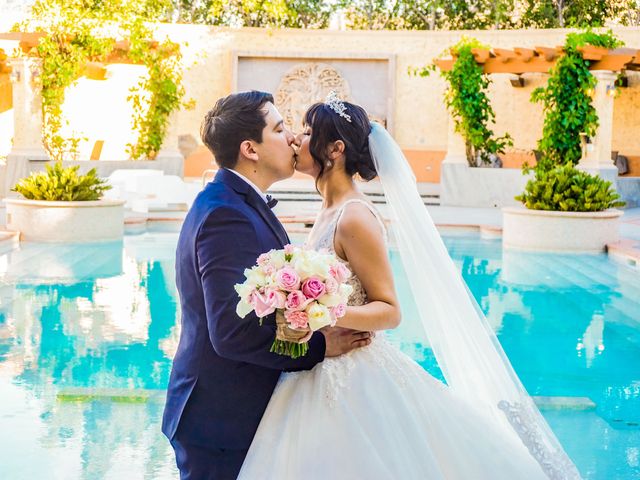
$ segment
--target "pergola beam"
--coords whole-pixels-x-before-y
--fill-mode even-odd
[[[489,49],[471,49],[477,63],[482,66],[483,72],[487,74],[498,73],[504,73],[521,74],[529,72],[547,73],[555,64],[558,58],[564,55],[564,47],[558,47],[554,48],[537,46],[533,49],[516,47],[512,50],[499,48]],[[589,70],[598,70],[619,71],[624,69],[631,70],[640,70],[640,50],[629,48],[608,49],[601,47],[584,46],[579,49],[584,59],[590,61]],[[441,58],[433,62],[443,71],[450,71],[454,64],[456,58]]]

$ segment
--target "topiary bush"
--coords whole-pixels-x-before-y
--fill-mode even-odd
[[[29,177],[21,179],[12,189],[26,198],[32,200],[59,201],[92,201],[99,200],[107,190],[112,188],[104,180],[98,177],[95,169],[91,169],[86,175],[78,175],[79,166],[63,167],[62,162],[59,161],[52,165],[46,165],[46,172],[33,172]]]
[[[536,169],[534,178],[528,181],[524,193],[514,198],[523,203],[528,209],[582,212],[602,211],[611,208],[621,207],[625,205],[624,201],[619,201],[620,197],[613,188],[611,182],[577,169],[572,164],[566,164],[548,170]]]

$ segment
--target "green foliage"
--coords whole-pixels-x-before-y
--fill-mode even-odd
[[[590,96],[596,85],[596,80],[589,70],[589,61],[583,59],[578,47],[590,45],[614,48],[621,44],[610,31],[602,34],[588,30],[585,32],[568,34],[565,45],[565,54],[559,58],[552,69],[546,86],[537,88],[532,93],[532,101],[542,103],[545,114],[542,138],[538,141],[538,149],[542,154],[540,168],[548,169],[554,166],[567,163],[576,164],[582,156],[581,134],[591,137],[595,135],[598,125],[598,118]]]
[[[511,137],[507,134],[501,137],[495,137],[493,132],[487,125],[495,120],[495,113],[490,104],[487,92],[490,81],[489,77],[483,73],[482,68],[475,60],[471,49],[478,48],[488,48],[475,39],[463,37],[461,41],[446,51],[456,59],[452,68],[449,72],[442,71],[441,75],[450,84],[445,96],[445,102],[455,122],[455,130],[465,138],[468,164],[473,167],[477,166],[477,159],[480,158],[482,162],[488,163],[492,154],[504,153],[505,148],[512,145]]]
[[[75,0],[67,2],[51,2],[39,0],[32,7],[32,22],[26,21],[21,27],[28,30],[30,25],[32,30],[48,32],[41,40],[37,48],[37,54],[42,60],[42,73],[41,77],[43,102],[43,143],[50,157],[60,161],[67,154],[75,154],[80,138],[65,138],[59,135],[64,123],[62,115],[62,106],[65,96],[65,89],[74,83],[81,74],[86,62],[101,57],[112,49],[113,40],[93,37],[93,32],[98,26],[99,18],[95,9],[91,8],[81,11],[82,2]]]
[[[154,48],[151,47],[153,32],[142,16],[127,19],[124,25],[129,34],[128,38],[131,43],[129,54],[130,59],[147,67],[147,73],[132,90],[128,100],[132,102],[134,112],[133,117],[134,128],[138,133],[136,144],[127,144],[127,151],[132,159],[146,158],[151,159],[155,158],[161,147],[166,134],[171,113],[181,107],[185,92],[182,81],[181,57],[178,44],[166,40]]]
[[[537,143],[542,156],[535,168],[535,177],[528,181],[523,194],[515,197],[528,208],[540,210],[575,211],[600,211],[625,205],[608,181],[575,168],[582,155],[581,135],[594,136],[598,126],[598,117],[589,97],[596,85],[596,80],[589,71],[589,61],[583,59],[579,48],[586,45],[610,48],[617,48],[621,43],[611,32],[595,33],[589,29],[583,32],[567,35],[563,55],[559,58],[551,71],[547,86],[534,89],[531,100],[543,103],[545,114],[542,138]],[[526,166],[524,172],[531,170]]]
[[[426,0],[404,1],[366,0],[347,1],[343,0],[340,4],[350,29],[385,29],[394,30],[407,29],[424,30],[447,29],[472,29],[505,28],[515,26],[510,17],[516,0]]]
[[[105,191],[112,187],[98,177],[95,169],[91,169],[86,175],[78,175],[79,166],[63,167],[62,162],[58,161],[51,165],[46,165],[46,171],[34,173],[18,182],[12,190],[19,193],[28,199],[35,200],[58,201],[88,201],[99,200]]]
[[[407,0],[277,0],[270,2],[263,0],[172,0],[169,16],[174,22],[203,23],[236,27],[246,26],[261,27],[326,28],[332,13],[337,12],[345,17],[347,29],[423,30],[454,30],[528,28],[544,28],[602,26],[608,21],[634,26],[640,25],[640,0]]]
[[[594,27],[603,27],[608,20],[614,20],[633,6],[626,0],[522,0],[522,12],[521,27],[530,28]]]
[[[324,28],[328,27],[331,15],[336,9],[336,4],[320,0],[277,0],[273,1],[261,0],[206,0],[208,8],[207,23],[235,27],[251,27]]]
[[[516,19],[511,16],[519,0],[454,0],[442,2],[444,9],[443,14],[445,21],[446,28],[453,30],[482,29],[500,29],[517,27]]]
[[[36,53],[42,60],[43,130],[43,142],[51,158],[59,161],[78,150],[79,138],[65,138],[59,135],[64,123],[62,108],[65,96],[65,89],[73,84],[82,73],[87,61],[104,61],[108,55],[114,51],[115,42],[111,32],[117,31],[130,42],[129,59],[147,66],[148,74],[134,90],[129,98],[134,107],[134,128],[139,134],[136,144],[129,146],[129,152],[134,160],[143,157],[154,158],[165,136],[170,114],[180,106],[184,92],[179,50],[176,44],[166,41],[159,45],[152,43],[153,32],[147,23],[163,19],[171,4],[166,0],[37,0],[31,9],[31,18],[17,27],[23,31],[42,31],[47,34],[40,40]]]
[[[577,169],[571,164],[557,166],[548,170],[537,169],[534,178],[529,180],[522,195],[516,196],[516,200],[521,201],[528,209],[543,210],[585,212],[599,211],[624,206],[625,202],[619,201],[620,196],[614,190],[611,183],[598,176],[592,175]]]

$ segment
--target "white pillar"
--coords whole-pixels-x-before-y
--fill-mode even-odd
[[[42,142],[43,132],[42,105],[42,90],[40,78],[41,70],[41,60],[34,58],[15,58],[10,60],[12,71],[10,77],[12,82],[13,96],[14,130],[13,146],[10,155],[33,155],[39,158],[47,155]]]
[[[614,102],[613,89],[616,76],[614,72],[602,70],[591,71],[597,81],[592,102],[597,114],[599,123],[595,136],[591,140],[591,144],[588,144],[578,166],[582,170],[599,175],[604,179],[615,182],[618,175],[618,171],[611,158],[613,125],[613,112]]]
[[[448,119],[447,149],[447,153],[442,163],[451,164],[463,164],[468,165],[466,154],[466,143],[464,137],[459,133],[455,131],[455,122],[450,113]]]
[[[184,158],[179,148],[178,123],[178,111],[174,111],[170,116],[165,137],[161,148],[156,157],[155,161],[164,164],[170,164],[173,170],[174,168],[183,173]]]
[[[469,176],[469,166],[466,155],[466,143],[463,136],[459,133],[455,131],[455,123],[452,116],[448,115],[447,153],[441,166],[440,179],[440,201],[442,206],[459,206],[466,205],[469,193],[469,187],[467,179]],[[474,190],[475,185],[470,188]]]
[[[10,76],[12,82],[13,98],[14,132],[12,149],[7,158],[5,181],[5,193],[10,194],[10,190],[18,180],[30,174],[29,160],[41,161],[49,159],[43,145],[42,92],[40,76],[41,72],[41,59],[28,58],[14,58],[9,61],[13,71]]]

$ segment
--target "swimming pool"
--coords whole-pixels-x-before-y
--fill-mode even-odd
[[[158,233],[126,236],[123,242],[95,245],[55,247],[24,243],[20,249],[0,255],[0,405],[0,478],[31,478],[76,479],[116,478],[177,479],[171,448],[160,432],[160,421],[171,356],[178,342],[178,306],[174,283],[174,251],[178,234]],[[544,414],[586,479],[640,479],[640,273],[603,255],[571,256],[502,252],[499,240],[484,240],[476,235],[446,235],[447,247],[499,337],[504,348],[532,396],[580,397],[574,408],[544,408]],[[411,326],[411,302],[400,271],[398,285],[406,319],[391,338],[435,376],[439,374],[431,353],[415,338]]]

